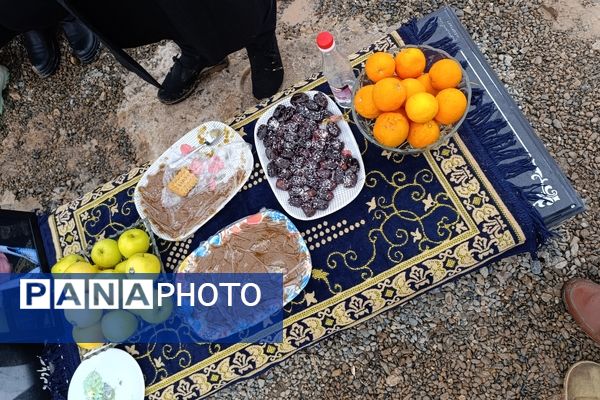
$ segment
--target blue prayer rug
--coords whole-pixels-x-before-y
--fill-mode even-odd
[[[119,346],[136,358],[144,373],[147,398],[152,399],[186,399],[206,396],[236,381],[254,376],[307,346],[409,300],[496,260],[522,252],[534,252],[550,235],[538,212],[527,202],[527,195],[508,181],[510,177],[531,167],[523,156],[506,151],[511,139],[497,134],[506,123],[494,115],[495,105],[485,100],[484,89],[473,90],[472,109],[460,130],[460,135],[434,150],[417,156],[403,156],[380,149],[364,139],[347,113],[346,117],[359,144],[366,169],[366,184],[359,196],[347,207],[322,219],[310,221],[294,221],[308,245],[313,261],[312,276],[306,288],[285,308],[284,339],[281,344],[134,344]],[[81,252],[100,237],[107,237],[136,223],[138,218],[132,197],[134,189],[144,170],[137,168],[71,203],[58,208],[43,224],[50,261],[65,254]],[[281,210],[257,162],[249,181],[227,206],[190,238],[182,242],[157,242],[167,270],[172,270],[201,242],[225,226],[264,207]],[[432,18],[423,23],[410,23],[352,56],[352,63],[358,71],[372,51],[392,51],[406,43],[426,44],[443,49],[461,59],[451,38],[428,42],[437,28],[436,18]],[[42,376],[55,398],[65,398],[69,380],[81,359],[77,346],[47,346]],[[321,75],[314,75],[227,122],[252,144],[255,122],[266,108],[297,91],[319,90],[330,95],[329,87]]]

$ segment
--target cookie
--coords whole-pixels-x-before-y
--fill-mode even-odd
[[[172,179],[167,186],[170,191],[176,194],[181,197],[187,196],[191,190],[195,187],[198,182],[197,176],[192,173],[186,168],[181,168],[177,173]]]

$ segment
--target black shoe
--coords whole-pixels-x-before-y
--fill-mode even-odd
[[[70,16],[61,21],[61,26],[66,38],[70,45],[73,54],[80,60],[82,64],[89,64],[95,60],[99,53],[100,43],[95,34],[86,27],[78,20],[74,17]]]
[[[271,32],[260,36],[250,45],[246,46],[251,66],[253,94],[255,98],[260,99],[272,96],[279,90],[283,81],[284,71],[275,33]]]
[[[24,43],[29,59],[34,69],[41,78],[46,78],[55,73],[58,68],[60,58],[59,47],[56,37],[55,32],[51,30],[34,30],[23,33]]]
[[[195,57],[183,54],[179,57],[173,57],[174,63],[164,80],[158,92],[158,99],[164,104],[170,105],[178,103],[184,100],[192,94],[197,87],[199,82],[209,73],[218,71],[224,69],[229,65],[229,60],[225,58],[217,64],[212,66],[206,66],[206,63]]]

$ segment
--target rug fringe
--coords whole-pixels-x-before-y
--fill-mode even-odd
[[[522,201],[525,206],[523,210],[531,220],[536,237],[536,244],[532,247],[530,252],[535,259],[537,249],[546,243],[554,234],[548,229],[539,212],[531,203],[539,199],[539,194],[541,187],[541,183],[535,183],[521,189],[508,180],[538,168],[533,163],[529,153],[523,148],[514,148],[517,141],[513,132],[509,130],[502,132],[508,125],[503,118],[495,118],[496,108],[493,102],[483,104],[483,92],[480,88],[472,93],[472,105],[476,106],[475,110],[470,112],[465,122],[471,132],[472,136],[478,140],[482,151],[485,151],[492,162],[492,166],[504,180],[508,188]]]
[[[399,31],[401,35],[405,42],[412,44],[422,44],[433,36],[438,27],[437,17],[433,17],[426,21],[421,29],[418,28],[417,22],[416,18],[411,19],[408,23],[402,26]]]
[[[523,226],[524,229],[533,230],[536,237],[535,243],[530,248],[530,252],[535,259],[537,249],[548,241],[554,234],[548,229],[539,212],[531,203],[539,199],[541,183],[536,183],[524,188],[520,188],[512,184],[509,180],[522,174],[537,169],[528,152],[522,148],[513,148],[516,144],[516,138],[512,131],[505,131],[508,125],[505,119],[497,117],[497,108],[493,102],[484,102],[485,91],[481,88],[474,87],[471,94],[471,105],[473,109],[469,113],[460,130],[466,133],[470,142],[474,142],[478,150],[488,155],[485,167],[504,182],[506,190],[512,192],[522,203],[514,213],[521,215],[520,221],[531,221],[532,226]],[[445,37],[430,43],[426,43],[434,34],[438,26],[437,18],[433,17],[426,21],[420,30],[416,20],[412,20],[398,31],[406,44],[426,44],[443,50],[453,56],[459,52],[459,45],[450,37]],[[468,64],[461,62],[466,69]]]

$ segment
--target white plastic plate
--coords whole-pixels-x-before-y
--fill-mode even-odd
[[[147,184],[148,180],[148,176],[156,174],[161,165],[174,163],[185,156],[181,153],[181,146],[186,144],[196,148],[203,146],[210,148],[224,145],[227,135],[229,144],[238,142],[247,144],[238,133],[234,129],[223,123],[218,121],[209,121],[191,130],[181,138],[160,156],[148,169],[141,178],[136,187],[133,196],[136,208],[141,218],[148,221],[153,232],[159,237],[165,240],[172,241],[179,241],[183,240],[191,235],[207,222],[225,206],[239,191],[250,176],[254,165],[254,159],[251,150],[250,145],[241,147],[240,161],[240,165],[230,166],[226,166],[233,175],[239,166],[244,170],[244,178],[237,188],[233,189],[229,197],[218,206],[213,214],[206,216],[200,216],[198,223],[192,228],[178,237],[173,237],[161,231],[160,227],[155,225],[147,216],[142,205],[139,189]],[[199,135],[209,132],[214,129],[222,130],[227,133],[210,145],[201,142]]]
[[[119,349],[111,348],[101,352],[85,360],[79,365],[74,374],[69,385],[68,394],[68,400],[85,400],[86,398],[84,391],[84,380],[94,370],[101,376],[102,380],[115,390],[115,400],[144,400],[145,386],[143,375],[140,367],[133,357],[128,353]]]
[[[329,203],[329,207],[325,210],[317,210],[315,214],[311,217],[307,217],[304,213],[301,208],[292,206],[288,202],[289,195],[287,191],[281,190],[276,187],[277,177],[268,177],[266,172],[269,161],[265,153],[265,147],[263,142],[257,136],[258,127],[263,124],[266,124],[268,120],[273,114],[276,107],[281,104],[289,107],[291,96],[271,106],[259,119],[256,123],[254,133],[255,144],[260,162],[269,184],[277,199],[284,210],[292,217],[299,220],[312,220],[322,218],[335,212],[346,206],[356,198],[364,186],[365,180],[365,169],[359,148],[350,127],[346,121],[342,119],[337,123],[341,130],[339,138],[344,144],[344,148],[350,151],[360,164],[360,170],[357,176],[357,183],[355,187],[351,188],[346,188],[339,184],[334,191],[334,199]],[[336,103],[328,96],[326,96],[328,100],[328,111],[335,115],[343,115]],[[306,91],[311,99],[320,91]]]

